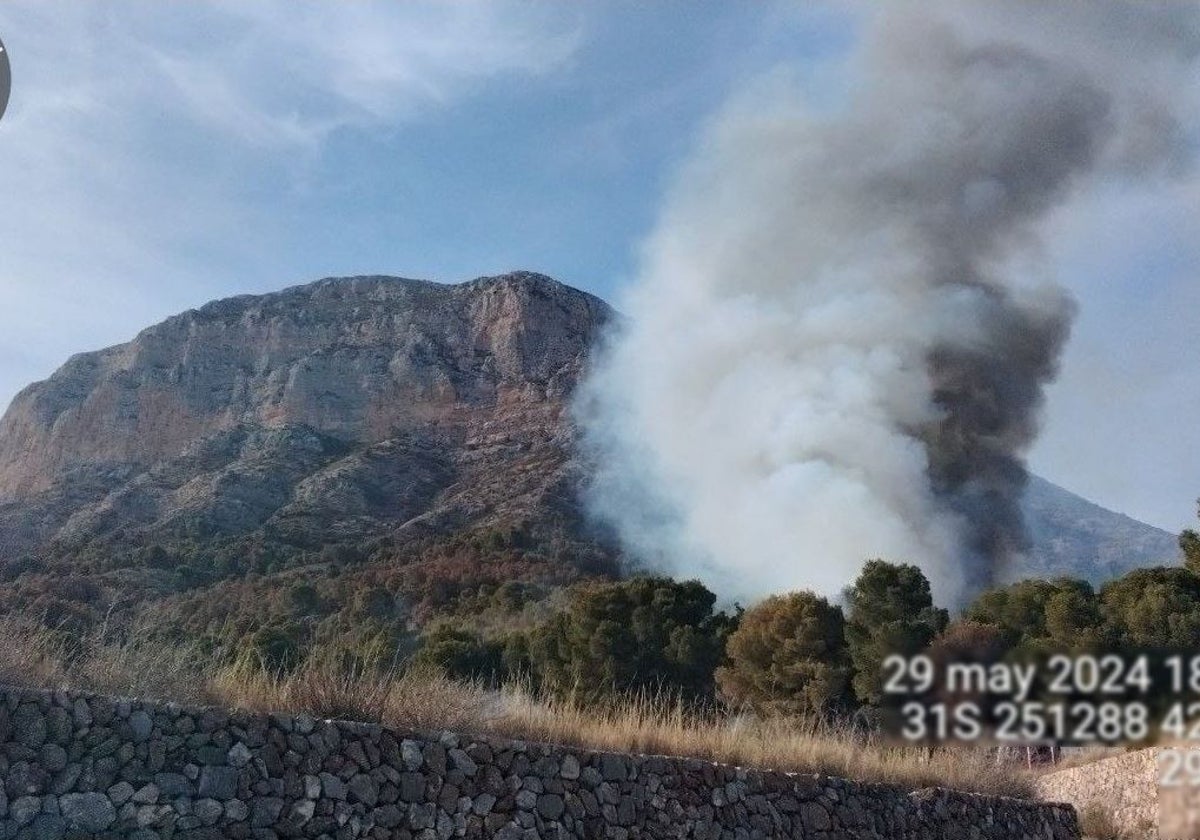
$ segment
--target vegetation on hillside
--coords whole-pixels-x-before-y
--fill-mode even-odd
[[[1200,536],[1189,530],[1179,538],[1187,566],[1135,570],[1096,589],[1082,579],[1027,580],[986,591],[953,618],[933,603],[928,581],[916,566],[871,559],[836,603],[808,592],[782,593],[750,607],[724,606],[699,582],[640,576],[619,580],[610,567],[565,560],[513,528],[418,542],[323,550],[309,562],[267,573],[225,567],[200,574],[200,559],[174,568],[150,550],[140,573],[25,560],[0,566],[0,618],[10,639],[0,678],[27,683],[66,685],[265,708],[275,706],[417,726],[479,728],[596,746],[685,753],[780,767],[814,767],[854,775],[913,778],[950,759],[932,757],[918,768],[882,770],[890,762],[914,762],[922,753],[882,747],[847,722],[879,721],[882,664],[886,655],[928,653],[935,662],[1034,660],[1056,653],[1200,649]],[[872,758],[850,758],[869,742]]]
[[[377,546],[370,551],[325,552],[325,560],[267,575],[228,576],[206,586],[136,584],[122,592],[120,574],[97,576],[66,567],[8,564],[0,581],[0,614],[19,615],[59,637],[68,648],[100,627],[112,635],[135,631],[160,643],[194,646],[221,664],[286,675],[303,667],[316,652],[346,667],[370,671],[409,665],[493,686],[518,680],[548,694],[595,702],[631,692],[665,691],[695,705],[717,704],[762,715],[839,714],[880,704],[881,662],[890,653],[1001,659],[1043,657],[1052,652],[1200,648],[1200,537],[1190,530],[1180,536],[1188,566],[1136,570],[1095,590],[1081,579],[1028,580],[984,592],[954,619],[933,604],[928,581],[916,566],[872,559],[843,594],[844,607],[807,592],[783,593],[744,610],[719,607],[716,596],[699,583],[641,576],[623,580],[593,574],[527,545],[518,530],[467,535],[405,547]]]

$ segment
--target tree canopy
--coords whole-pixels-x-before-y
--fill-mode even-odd
[[[928,580],[916,565],[896,564],[876,559],[867,562],[856,581],[845,593],[848,610],[845,632],[849,656],[854,672],[852,683],[855,695],[860,701],[875,704],[880,700],[883,661],[890,654],[913,655],[926,648],[947,623],[948,618],[945,610],[934,607]]]
[[[727,649],[728,663],[717,670],[716,676],[721,697],[732,706],[747,706],[761,713],[776,714],[818,713],[847,702],[850,670],[844,635],[844,618],[841,608],[810,592],[796,592],[769,598],[745,612],[737,629],[729,638]]]
[[[528,655],[535,674],[547,685],[556,690],[593,695],[634,689],[664,687],[694,697],[712,694],[713,673],[722,656],[734,618],[714,611],[716,596],[697,581],[678,582],[660,577],[639,577],[615,583],[595,584],[577,589],[567,606],[531,635]]]

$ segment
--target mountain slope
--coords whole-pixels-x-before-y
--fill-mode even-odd
[[[1036,475],[1031,477],[1022,503],[1034,548],[1023,572],[1031,576],[1050,576],[1067,575],[1085,579],[1095,584],[1117,577],[1134,568],[1148,566],[1177,564],[1182,561],[1177,536],[1090,502]]]
[[[573,539],[581,532],[569,461],[572,432],[566,413],[569,396],[611,311],[601,300],[542,276],[521,272],[454,285],[384,277],[333,278],[271,294],[217,301],[149,328],[125,345],[75,356],[49,379],[22,390],[0,422],[0,556],[49,551],[60,556],[103,545],[107,552],[255,534],[281,546],[298,550],[392,534],[444,533],[495,526],[524,528],[542,540]]]

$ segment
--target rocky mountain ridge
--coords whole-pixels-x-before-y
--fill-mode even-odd
[[[273,294],[219,300],[145,330],[127,344],[75,356],[47,380],[22,390],[0,422],[0,554],[68,548],[118,536],[129,541],[203,539],[267,529],[286,543],[365,537],[401,528],[447,530],[502,521],[560,530],[578,527],[570,485],[568,398],[611,311],[603,301],[538,274],[520,272],[453,285],[386,277],[329,278]]]
[[[1034,549],[1022,572],[1030,576],[1049,577],[1066,575],[1081,578],[1097,585],[1140,567],[1180,564],[1182,558],[1177,536],[1120,513],[1106,509],[1036,475],[1031,475],[1021,504]]]

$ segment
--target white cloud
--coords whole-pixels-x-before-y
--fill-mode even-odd
[[[0,30],[13,60],[13,96],[0,128],[0,177],[7,208],[0,234],[0,406],[33,377],[46,375],[71,352],[121,340],[168,313],[230,291],[224,275],[230,266],[263,266],[263,256],[280,238],[268,201],[247,201],[248,181],[264,172],[275,173],[274,188],[287,192],[287,181],[302,182],[306,166],[339,130],[386,131],[438,114],[492,81],[540,76],[570,63],[581,37],[575,14],[559,7],[508,3],[250,3],[164,4],[147,2],[52,4],[21,0],[0,5]]]
[[[548,14],[548,7],[476,3],[417,4],[233,3],[205,9],[198,16],[199,29],[217,32],[219,37],[191,39],[187,44],[163,46],[160,40],[145,36],[139,45],[167,83],[162,90],[178,95],[178,109],[186,116],[258,145],[311,144],[342,127],[394,122],[414,116],[426,108],[444,106],[482,80],[505,75],[540,75],[570,59],[578,44],[579,32]]]

